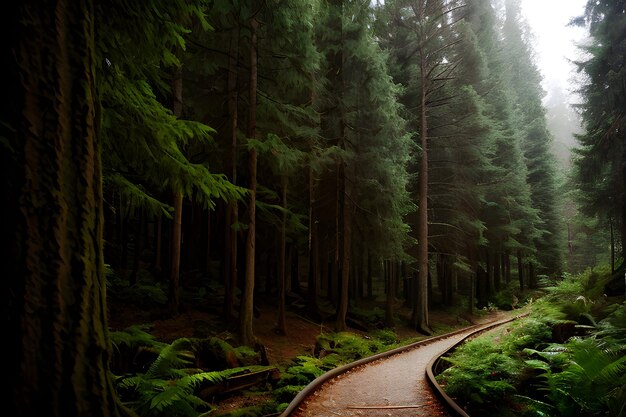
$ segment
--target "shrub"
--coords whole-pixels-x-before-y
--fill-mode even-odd
[[[453,355],[445,360],[453,365],[438,376],[438,380],[444,385],[446,392],[453,397],[461,399],[464,404],[473,409],[486,403],[497,403],[507,399],[510,395],[516,392],[514,385],[515,377],[520,373],[523,363],[502,352],[501,346],[495,344],[492,339],[480,338],[467,343],[455,351]]]

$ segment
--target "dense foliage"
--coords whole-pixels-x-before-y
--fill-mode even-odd
[[[511,279],[511,259],[516,260],[519,288],[536,287],[538,274],[557,276],[563,270],[555,177],[537,72],[517,5],[506,3],[506,14],[499,14],[488,0],[469,5],[458,2],[390,1],[372,8],[357,1],[309,2],[295,1],[286,3],[214,2],[135,6],[113,3],[106,13],[117,10],[125,16],[123,21],[104,20],[98,40],[100,97],[102,105],[108,260],[112,268],[135,284],[140,269],[169,276],[168,305],[173,313],[178,310],[182,274],[199,271],[222,283],[224,319],[233,317],[241,293],[239,335],[251,344],[253,295],[260,290],[276,296],[284,316],[286,293],[300,289],[299,263],[307,264],[307,314],[319,319],[318,298],[323,296],[336,306],[336,329],[345,329],[351,302],[374,294],[379,281],[387,282],[389,305],[400,295],[413,305],[413,326],[429,333],[428,310],[433,295],[449,306],[462,294],[472,306],[485,307]],[[146,46],[143,32],[159,40]],[[157,22],[166,23],[168,31],[156,31]],[[387,323],[393,323],[393,309],[388,306]],[[279,318],[280,331],[286,334],[283,318]],[[120,51],[137,58],[125,61]]]
[[[471,414],[542,416],[576,416],[580,415],[599,416],[624,416],[626,401],[626,343],[626,305],[608,301],[602,294],[604,285],[610,280],[610,270],[604,269],[589,270],[578,276],[570,276],[556,287],[547,288],[548,294],[533,305],[533,312],[529,318],[521,320],[505,330],[468,342],[446,359],[451,365],[438,378],[448,393],[467,408]]]
[[[584,79],[580,89],[582,125],[572,179],[563,191],[581,203],[581,218],[568,231],[568,264],[564,263],[565,238],[560,213],[576,213],[577,208],[561,207],[559,182],[529,30],[513,0],[268,0],[80,1],[14,1],[3,15],[9,48],[1,53],[10,79],[0,118],[3,183],[3,248],[11,248],[1,264],[6,281],[2,301],[11,338],[9,379],[15,381],[9,410],[35,414],[49,406],[51,415],[77,415],[89,410],[104,417],[128,414],[117,397],[142,414],[179,413],[191,416],[211,409],[198,392],[223,380],[225,371],[190,366],[193,341],[184,338],[165,346],[138,332],[134,334],[155,357],[151,366],[111,381],[106,286],[115,315],[125,303],[147,311],[149,317],[176,317],[187,308],[205,308],[254,355],[264,352],[253,334],[259,295],[278,307],[277,334],[287,335],[286,310],[295,309],[316,321],[332,321],[337,332],[352,326],[366,328],[359,305],[367,300],[380,328],[409,318],[399,315],[400,302],[411,309],[410,326],[425,335],[433,330],[428,313],[437,305],[469,308],[514,307],[523,291],[558,281],[566,270],[589,265],[591,255],[610,255],[611,271],[603,287],[587,279],[567,280],[556,294],[568,302],[558,311],[588,327],[584,340],[564,338],[551,347],[544,344],[546,328],[571,322],[535,320],[530,334],[498,347],[477,344],[476,349],[492,359],[494,368],[473,368],[487,392],[511,396],[519,378],[527,378],[538,392],[549,387],[549,395],[509,399],[539,414],[549,408],[562,414],[615,412],[624,391],[612,391],[623,365],[622,309],[597,315],[595,298],[582,292],[573,300],[562,288],[587,283],[601,294],[625,295],[623,251],[626,247],[626,184],[624,140],[626,17],[624,0],[589,1],[584,15],[574,22],[590,29],[587,57],[577,64]],[[286,375],[316,374],[330,366],[333,353],[323,358],[301,358]],[[364,355],[363,344],[340,332],[335,342],[350,359]],[[116,348],[131,343],[125,336],[115,335]],[[284,382],[285,397],[294,392],[293,384]],[[451,380],[449,387],[468,388]],[[382,349],[376,342],[367,351]]]

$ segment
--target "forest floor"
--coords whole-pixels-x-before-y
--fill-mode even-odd
[[[159,341],[170,342],[181,337],[192,337],[203,338],[213,336],[234,340],[237,333],[237,324],[235,319],[227,323],[220,318],[221,303],[208,301],[201,302],[188,300],[183,305],[181,313],[171,317],[161,308],[146,308],[135,303],[111,298],[109,302],[110,317],[109,322],[111,330],[120,330],[132,325],[147,325],[150,333]],[[270,365],[285,365],[298,355],[313,355],[316,339],[320,334],[333,332],[333,320],[315,322],[305,317],[303,307],[297,303],[291,306],[286,315],[287,335],[283,337],[276,332],[277,307],[275,300],[261,295],[255,299],[257,312],[253,325],[256,338],[265,348]],[[499,313],[477,311],[472,315],[461,309],[449,310],[433,309],[430,313],[430,323],[435,335],[449,332],[456,329],[499,318]],[[417,332],[409,326],[410,310],[399,301],[395,307],[396,315],[396,325],[394,329],[400,341],[415,341],[428,337]],[[266,401],[268,396],[236,393],[220,400],[218,414],[253,405]],[[360,302],[358,310],[367,312],[378,311],[385,305],[379,300],[365,300]],[[348,331],[362,335],[368,334],[364,331],[352,328]]]

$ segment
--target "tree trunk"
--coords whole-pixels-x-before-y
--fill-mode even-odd
[[[384,261],[385,280],[387,283],[386,306],[385,322],[388,328],[393,328],[395,325],[393,314],[394,291],[395,285],[395,275],[394,266],[393,262],[389,261]]]
[[[286,312],[285,299],[286,277],[286,224],[287,218],[286,214],[287,204],[287,177],[283,175],[281,178],[281,186],[282,194],[281,198],[283,207],[281,226],[280,241],[279,264],[279,288],[278,311],[277,330],[282,335],[287,335],[286,324]]]
[[[3,370],[10,387],[5,391],[4,414],[14,416],[80,416],[109,417],[127,413],[117,399],[109,370],[110,344],[108,335],[103,250],[103,209],[99,127],[100,118],[94,76],[94,10],[91,2],[35,0],[4,4],[3,27],[16,29],[9,32],[10,53],[2,49],[6,92],[2,109],[3,133],[8,132],[1,157],[3,207],[0,238],[7,257],[0,264],[5,287],[2,292],[6,362]]]
[[[524,290],[524,279],[523,266],[522,255],[520,250],[517,251],[518,272],[518,277],[520,288],[520,290]]]
[[[168,291],[168,306],[171,313],[174,314],[178,313],[180,305],[180,293],[179,289],[180,269],[180,260],[182,233],[182,217],[183,197],[182,193],[178,191],[174,193],[174,214],[172,224],[172,229],[170,259],[169,290]]]
[[[363,256],[359,256],[358,263],[355,264],[358,265],[358,269],[356,273],[355,272],[355,277],[357,281],[357,286],[356,284],[357,289],[356,298],[358,300],[363,300],[364,296],[365,278],[364,264],[366,260]]]
[[[447,295],[446,281],[445,270],[445,255],[437,255],[436,272],[437,270],[437,283],[439,291],[441,294],[441,300],[443,305],[447,305],[446,295]]]
[[[487,278],[487,298],[490,299],[494,294],[494,255],[488,248],[485,251],[486,258]]]
[[[291,290],[297,294],[301,293],[300,283],[299,276],[299,252],[297,247],[294,244],[291,248]]]
[[[320,270],[320,274],[319,278],[321,291],[325,292],[326,296],[328,293],[328,287],[329,281],[327,277],[329,273],[328,254],[328,247],[327,243],[320,236],[319,228],[317,234],[321,245],[318,250],[319,266]]]
[[[499,252],[494,252],[494,257],[493,261],[494,265],[494,289],[496,293],[500,291],[501,290],[502,270],[501,268],[502,264],[501,257],[502,259],[502,254]]]
[[[141,265],[141,255],[144,249],[145,219],[143,209],[139,209],[138,217],[135,226],[134,246],[135,252],[134,250],[133,268],[131,274],[130,281],[131,285],[136,284],[138,279],[138,275]]]
[[[367,257],[367,298],[371,300],[373,297],[373,285],[372,264],[372,257],[370,252],[368,248]]]
[[[237,140],[238,118],[238,65],[237,58],[239,51],[239,27],[236,23],[232,30],[230,42],[227,86],[228,84],[229,138],[230,154],[226,166],[231,184],[237,184]],[[223,315],[227,323],[233,316],[238,273],[237,267],[238,263],[237,224],[239,219],[238,210],[238,202],[229,200],[226,214],[225,235],[224,280],[225,293]]]
[[[120,259],[119,266],[122,271],[126,272],[127,268],[128,260],[128,228],[126,224],[126,220],[123,207],[120,200],[120,212],[119,216],[120,236]]]
[[[161,214],[156,218],[155,233],[155,251],[154,266],[155,274],[161,278],[162,266],[162,223],[163,223]]]
[[[307,304],[306,311],[310,318],[317,319],[320,317],[317,301],[317,289],[319,281],[319,251],[318,222],[316,217],[315,204],[315,185],[313,168],[309,166],[309,238],[308,240],[309,266],[307,292]]]
[[[486,272],[478,261],[475,269],[476,273],[476,287],[477,307],[480,308],[487,306],[487,282],[488,278]]]
[[[511,281],[511,255],[509,252],[505,252],[503,257],[504,267],[505,274],[504,275],[506,284],[508,285]]]
[[[255,341],[252,325],[253,313],[253,302],[255,278],[255,245],[256,223],[256,199],[257,177],[257,150],[253,146],[249,151],[248,165],[249,173],[249,194],[248,211],[249,215],[246,245],[246,271],[240,310],[240,337],[243,344],[252,345]],[[250,19],[251,38],[250,53],[249,102],[248,125],[247,133],[249,138],[256,138],[256,105],[257,83],[257,36],[258,22],[255,16]]]
[[[211,242],[211,210],[207,210],[206,217],[207,226],[206,229],[206,240],[205,261],[203,266],[204,268],[204,272],[210,277],[211,271],[211,249],[212,251]]]
[[[181,247],[182,239],[182,221],[183,199],[182,191],[178,190],[174,190],[174,211],[172,227],[171,245],[170,266],[168,301],[168,306],[171,313],[174,314],[178,313],[180,305],[180,292],[179,288]],[[183,89],[182,72],[178,69],[172,82],[173,104],[173,115],[178,118],[182,115],[182,87]]]
[[[615,246],[614,231],[613,222],[612,218],[609,218],[610,234],[610,251],[611,274],[612,276],[615,272]]]
[[[619,280],[615,292],[616,294],[620,294],[626,298],[626,278],[625,274],[626,268],[623,267],[626,263],[626,199],[624,195],[626,188],[626,164],[622,163],[622,168],[619,174],[619,190],[621,190],[618,207],[621,213],[621,236],[622,264],[615,270],[619,272]],[[622,161],[626,161],[626,148],[622,145]]]
[[[341,273],[341,288],[339,296],[339,300],[337,316],[335,327],[335,331],[346,331],[346,321],[349,299],[349,282],[351,255],[351,206],[349,202],[349,182],[346,177],[346,165],[345,161],[341,163],[340,174],[341,184],[342,228]]]
[[[475,274],[471,273],[470,274],[470,288],[469,299],[468,308],[470,315],[474,315],[474,305],[476,297],[476,279]]]
[[[414,328],[420,332],[430,334],[428,308],[428,141],[427,106],[426,102],[427,84],[426,73],[427,75],[425,52],[420,48],[420,65],[421,83],[420,106],[420,141],[421,149],[420,164],[418,182],[418,252],[417,256],[418,268],[418,281],[411,323]]]

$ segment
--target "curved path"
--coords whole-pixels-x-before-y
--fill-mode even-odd
[[[491,322],[460,330],[449,334],[419,342],[409,346],[378,355],[374,361],[367,363],[368,359],[357,362],[362,364],[356,367],[347,364],[348,370],[338,369],[335,377],[323,382],[316,380],[298,396],[281,416],[302,417],[367,416],[377,417],[400,416],[450,416],[449,412],[435,395],[426,378],[426,365],[435,357],[439,356],[451,347],[476,331],[493,327],[495,323]]]

